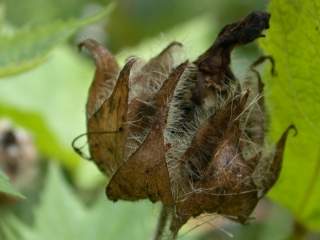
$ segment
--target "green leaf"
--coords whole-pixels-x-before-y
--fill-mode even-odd
[[[287,145],[283,167],[280,179],[270,195],[273,199],[292,210],[297,219],[312,229],[320,230],[320,139],[320,44],[320,2],[315,0],[280,0],[271,2],[269,8],[271,15],[271,23],[267,38],[260,42],[266,54],[272,55],[275,59],[278,75],[273,78],[269,76],[267,83],[268,97],[272,119],[271,135],[273,139],[277,139],[286,127],[292,122],[297,126],[299,133],[296,138],[290,137]]]
[[[11,198],[18,199],[24,199],[24,196],[17,191],[11,184],[8,177],[0,170],[0,199],[4,196]]]
[[[120,202],[115,204],[107,200],[105,196],[101,196],[91,207],[85,206],[76,196],[65,181],[59,169],[53,164],[49,171],[49,175],[45,185],[41,198],[41,203],[35,210],[35,222],[32,228],[28,227],[18,219],[11,216],[3,217],[0,228],[5,229],[4,235],[8,238],[16,234],[21,237],[17,239],[30,240],[55,240],[59,239],[64,240],[84,240],[93,239],[97,240],[114,239],[130,239],[134,240],[149,239],[152,235],[153,230],[157,216],[157,208],[148,202],[131,203],[125,202]]]
[[[31,69],[46,60],[48,53],[57,45],[69,37],[80,28],[96,21],[106,16],[110,11],[110,7],[95,15],[82,19],[73,19],[66,21],[57,21],[47,24],[31,28],[20,29],[13,34],[0,36],[0,78],[6,76],[19,73]]]

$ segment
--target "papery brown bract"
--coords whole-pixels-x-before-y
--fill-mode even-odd
[[[288,127],[272,151],[266,151],[265,135],[266,127],[266,118],[262,78],[254,67],[271,57],[263,57],[253,64],[247,78],[239,82],[230,69],[231,51],[237,46],[249,43],[256,39],[263,36],[262,31],[268,28],[270,15],[264,12],[254,12],[238,22],[230,24],[223,28],[214,44],[194,62],[179,60],[177,56],[182,47],[181,43],[173,42],[158,55],[145,64],[139,58],[131,58],[120,72],[114,57],[98,43],[90,39],[80,44],[91,51],[96,60],[97,67],[95,77],[89,92],[87,107],[87,119],[89,146],[92,160],[111,178],[106,190],[108,198],[112,200],[128,200],[132,201],[148,198],[153,202],[161,201],[171,216],[172,239],[176,236],[179,229],[190,218],[205,213],[215,213],[223,215],[241,223],[245,223],[258,202],[274,184],[279,176],[286,139],[289,131],[293,126]]]
[[[171,194],[168,170],[166,166],[165,156],[166,148],[164,144],[163,130],[166,125],[168,107],[166,103],[171,99],[176,85],[188,63],[184,63],[175,69],[164,83],[152,101],[153,106],[156,110],[156,117],[153,122],[150,131],[140,147],[135,151],[123,166],[119,168],[119,169],[112,178],[107,188],[107,194],[109,198],[115,200],[119,199],[136,200],[146,198],[148,198],[152,201],[156,201],[160,200],[166,204],[173,204],[173,200]]]

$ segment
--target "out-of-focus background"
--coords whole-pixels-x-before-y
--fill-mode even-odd
[[[254,10],[266,10],[269,4],[268,0],[231,0],[227,1],[211,0],[163,0],[159,1],[143,0],[115,0],[110,8],[109,0],[27,0],[5,0],[0,3],[0,181],[0,240],[21,239],[35,240],[52,239],[80,240],[91,239],[128,239],[135,240],[150,239],[156,223],[159,206],[143,201],[136,203],[121,202],[114,204],[107,200],[104,194],[104,188],[107,181],[91,162],[82,159],[73,152],[70,144],[74,138],[85,131],[85,105],[88,88],[94,73],[94,65],[88,55],[78,51],[77,44],[87,38],[93,38],[104,44],[118,59],[122,64],[127,57],[138,55],[147,59],[155,54],[172,41],[181,41],[185,46],[187,56],[193,59],[202,53],[214,40],[218,32],[224,25],[237,20]],[[215,215],[205,216],[191,222],[182,230],[180,239],[256,239],[272,240],[303,236],[312,239],[320,239],[315,231],[307,232],[305,228],[283,204],[266,199],[259,204],[253,216],[252,223],[243,227]],[[250,63],[262,53],[257,44],[252,43],[233,52],[232,66],[238,77],[243,77]]]

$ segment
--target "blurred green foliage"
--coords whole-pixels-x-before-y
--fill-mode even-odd
[[[86,97],[86,93],[92,76],[91,75],[89,65],[82,59],[76,56],[74,52],[65,47],[60,47],[53,52],[47,62],[35,69],[22,75],[2,79],[0,91],[0,102],[3,102],[0,106],[1,115],[10,118],[22,126],[27,128],[34,134],[35,140],[38,144],[40,151],[47,156],[62,161],[69,169],[74,169],[78,163],[79,159],[72,151],[70,144],[73,138],[84,131],[84,118],[83,107]]]
[[[276,201],[291,209],[295,215],[297,219],[312,229],[319,230],[320,226],[320,138],[320,102],[319,95],[320,73],[319,69],[320,61],[319,54],[320,30],[320,2],[315,0],[299,0],[295,1],[284,0],[280,1],[272,1],[269,8],[272,15],[271,26],[266,39],[261,42],[263,48],[267,54],[271,54],[275,59],[278,73],[276,77],[269,77],[266,85],[268,90],[272,124],[272,139],[277,139],[281,133],[289,124],[294,123],[298,129],[299,133],[297,137],[289,139],[280,180],[271,193],[271,197]]]
[[[98,20],[105,16],[109,11],[106,9],[100,13],[83,19],[71,19],[63,21],[61,20],[52,22],[36,27],[23,27],[6,34],[2,33],[0,40],[0,77],[18,73],[29,69],[43,62],[50,50],[69,37],[77,30],[82,27]]]
[[[209,25],[208,31],[214,32],[215,26],[219,27],[231,21],[238,19],[246,14],[253,9],[263,9],[266,2],[263,0],[244,0],[240,1],[236,0],[223,1],[217,0],[200,0],[196,2],[193,0],[165,0],[157,1],[135,0],[118,0],[118,6],[113,13],[107,25],[107,30],[109,34],[108,46],[117,51],[125,46],[134,45],[144,38],[152,36],[162,32],[166,32],[173,26],[189,21],[193,18],[202,15],[206,15],[210,16],[210,22],[212,25],[212,30]],[[189,28],[189,34],[195,36],[199,35],[197,28]]]
[[[84,240],[93,239],[97,240],[110,239],[127,239],[128,235],[133,240],[149,239],[152,235],[152,231],[156,222],[157,207],[148,202],[132,203],[128,203],[124,202],[115,204],[107,201],[104,196],[99,197],[89,206],[84,205],[66,182],[63,176],[56,165],[50,165],[49,172],[41,197],[40,203],[34,210],[35,218],[35,222],[31,228],[16,217],[8,213],[9,216],[2,216],[0,223],[0,234],[3,234],[4,239],[16,240],[20,239],[27,240]]]
[[[9,179],[0,169],[0,205],[2,201],[2,199],[8,197],[8,198],[19,199],[24,199],[24,196],[17,191],[14,186],[12,186]]]

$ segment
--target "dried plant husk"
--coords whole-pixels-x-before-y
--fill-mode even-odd
[[[211,47],[193,62],[181,60],[178,56],[182,48],[182,43],[173,42],[160,53],[146,63],[137,58],[130,58],[121,71],[112,55],[98,43],[92,40],[85,41],[80,45],[89,49],[96,61],[96,74],[89,92],[87,107],[87,123],[90,154],[93,160],[110,179],[106,191],[108,198],[114,201],[121,200],[133,201],[146,198],[154,202],[161,201],[167,210],[165,215],[171,215],[171,229],[173,238],[184,223],[189,219],[204,213],[215,213],[223,215],[241,223],[245,223],[258,202],[275,183],[280,173],[285,144],[288,133],[295,126],[289,126],[275,146],[266,148],[265,133],[267,126],[262,79],[254,67],[271,57],[264,57],[253,63],[246,79],[242,82],[235,77],[230,67],[231,52],[235,47],[250,43],[256,39],[264,36],[262,32],[269,27],[269,13],[256,11],[239,21],[224,27]]]

